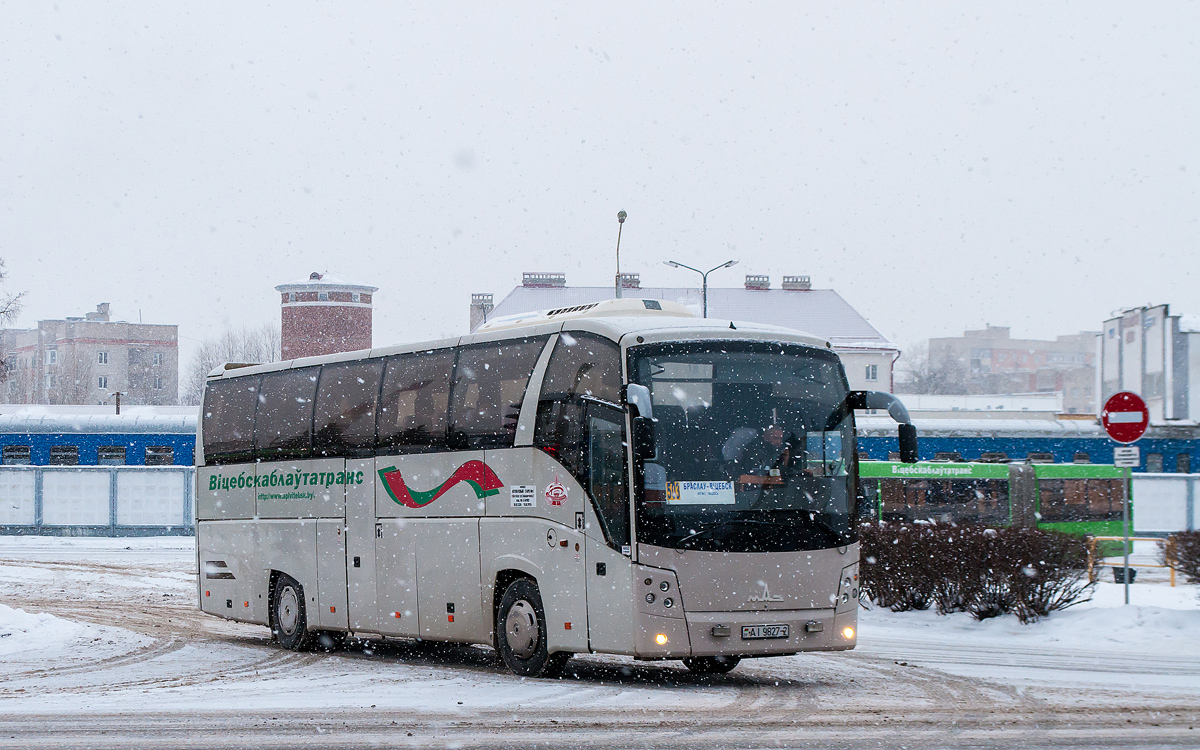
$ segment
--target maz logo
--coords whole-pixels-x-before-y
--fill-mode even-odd
[[[756,582],[762,586],[762,591],[761,595],[751,595],[748,597],[748,601],[757,603],[774,602],[783,602],[783,596],[772,596],[769,591],[768,585],[764,580]]]

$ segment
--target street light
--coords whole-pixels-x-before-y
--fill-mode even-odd
[[[694,271],[702,276],[702,317],[707,318],[707,276],[714,271],[724,268],[730,267],[737,264],[738,260],[730,260],[707,271],[700,271],[699,269],[674,261],[664,261],[665,265]]]

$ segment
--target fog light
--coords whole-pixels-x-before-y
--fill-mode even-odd
[[[853,627],[845,627],[842,632],[845,639],[853,639],[855,635],[855,631]]]
[[[661,646],[666,644],[668,641],[667,635],[663,633],[658,633],[655,638],[656,643]]]

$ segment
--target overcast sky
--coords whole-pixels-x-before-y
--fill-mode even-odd
[[[463,5],[195,3],[25,3],[0,5],[0,255],[8,264],[7,291],[28,291],[20,324],[84,313],[105,300],[124,319],[180,324],[181,353],[230,324],[279,321],[275,285],[321,270],[376,286],[375,342],[398,343],[466,332],[471,292],[508,293],[524,271],[565,271],[570,285],[611,284],[617,210],[627,210],[621,264],[649,285],[694,283],[693,275],[661,265],[666,258],[707,267],[734,257],[741,265],[713,276],[713,284],[737,286],[746,273],[811,274],[815,287],[833,287],[887,335],[904,345],[990,323],[1036,338],[1094,328],[1115,308],[1167,301],[1175,312],[1200,313],[1200,4],[1033,3],[965,12],[961,3],[819,4],[660,5],[607,3],[592,12],[562,2],[467,13]]]

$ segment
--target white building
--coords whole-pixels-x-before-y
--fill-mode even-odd
[[[1138,393],[1148,403],[1151,425],[1188,425],[1200,423],[1200,315],[1170,315],[1168,305],[1131,308],[1105,321],[1099,344],[1098,393],[1097,414],[1110,396],[1124,390]]]
[[[893,388],[893,366],[900,353],[899,349],[832,289],[812,289],[808,276],[784,276],[782,288],[772,289],[767,276],[748,275],[743,288],[707,288],[708,317],[773,325],[795,329],[826,339],[843,360],[851,388],[892,392]],[[470,323],[472,331],[486,320],[496,317],[541,310],[559,309],[594,303],[614,297],[614,287],[568,287],[563,273],[524,273],[522,283],[495,305],[491,294],[472,294]],[[702,293],[699,287],[641,287],[638,274],[623,274],[623,296],[677,302],[689,308],[698,316],[702,314]]]

